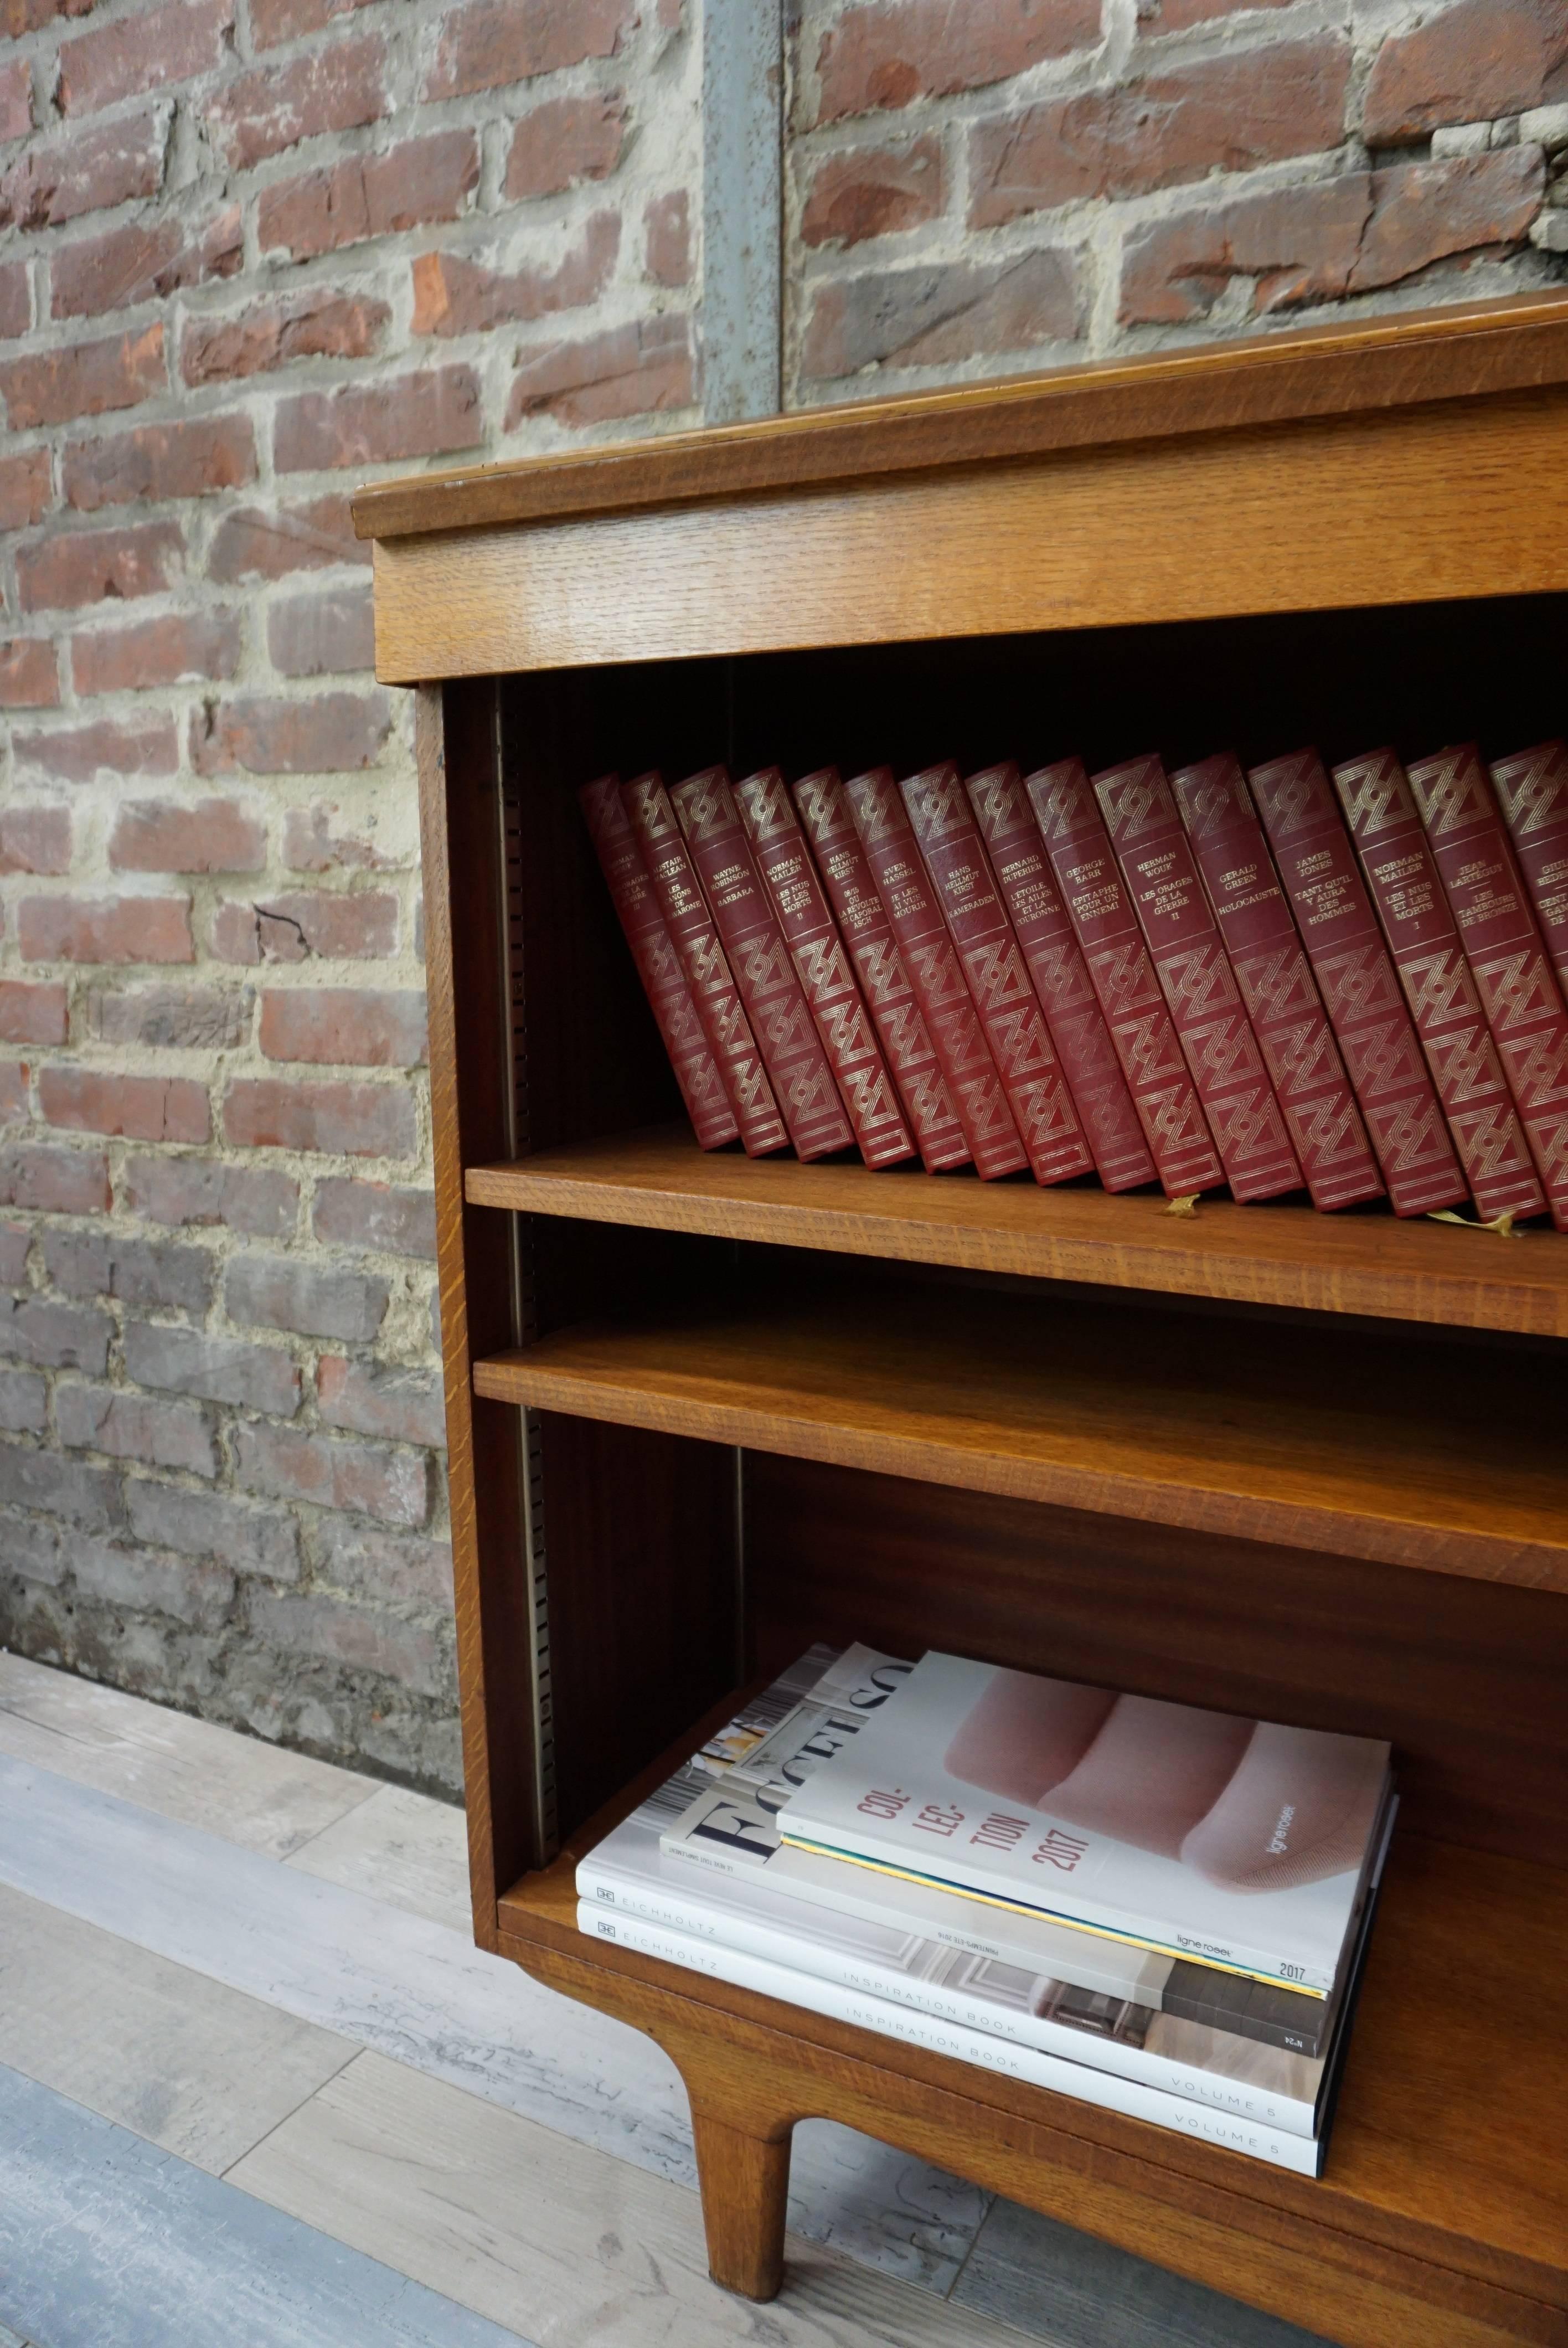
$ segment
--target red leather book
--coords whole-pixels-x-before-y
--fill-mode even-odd
[[[622,786],[622,800],[661,914],[721,1074],[748,1155],[759,1156],[787,1147],[790,1138],[771,1087],[765,1067],[661,775],[652,770]]]
[[[780,769],[774,767],[737,782],[733,788],[741,820],[866,1165],[876,1169],[914,1156],[915,1144],[852,967],[825,895]]]
[[[1466,1202],[1470,1194],[1427,1065],[1325,768],[1317,752],[1307,749],[1250,770],[1251,793],[1357,1096],[1396,1214],[1406,1218]]]
[[[957,766],[947,762],[900,782],[899,789],[1037,1180],[1046,1186],[1091,1171],[1094,1162],[1025,962],[999,893]]]
[[[614,906],[701,1148],[718,1148],[739,1138],[739,1127],[645,869],[620,794],[619,778],[611,773],[581,788],[578,795]]]
[[[1269,1199],[1302,1187],[1303,1176],[1160,760],[1148,755],[1092,778],[1095,793],[1235,1198],[1243,1202]]]
[[[1050,867],[1018,765],[1009,762],[968,778],[963,785],[1003,903],[1007,910],[1103,1185],[1113,1192],[1150,1183],[1156,1179],[1156,1169],[1067,912]]]
[[[825,768],[794,783],[792,796],[840,932],[851,958],[927,1170],[935,1173],[971,1163],[971,1154],[890,924],[856,832],[844,786],[836,768]]]
[[[987,1180],[1021,1170],[1030,1162],[891,770],[881,767],[847,781],[844,786],[855,827],[929,1034],[979,1175]]]
[[[804,1162],[854,1146],[855,1136],[774,912],[751,854],[726,770],[717,766],[701,771],[672,788],[670,796],[798,1157]]]
[[[1448,749],[1409,766],[1409,780],[1556,1227],[1568,1231],[1568,1011],[1553,972],[1527,889],[1512,851],[1479,749],[1473,743]]]
[[[1386,1195],[1382,1181],[1290,908],[1276,876],[1267,844],[1238,761],[1230,754],[1222,754],[1170,775],[1171,789],[1315,1206],[1327,1212]]]
[[[1335,788],[1478,1210],[1484,1220],[1540,1213],[1546,1203],[1406,776],[1395,752],[1386,748],[1343,763],[1332,770]]]
[[[1547,951],[1561,985],[1568,994],[1568,744],[1559,738],[1493,762],[1490,772],[1519,866],[1522,870]]]
[[[1194,1195],[1224,1181],[1225,1178],[1083,764],[1073,757],[1036,771],[1023,786],[1116,1055],[1166,1194],[1173,1198]]]

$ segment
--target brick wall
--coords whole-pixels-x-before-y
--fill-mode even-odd
[[[0,798],[0,1639],[278,1737],[441,1787],[457,1784],[437,1382],[416,835],[406,704],[371,678],[368,569],[347,528],[347,490],[366,476],[694,422],[700,366],[700,28],[675,0],[0,0],[0,704],[8,729]],[[1217,0],[794,0],[787,53],[786,397],[802,404],[1333,314],[1460,298],[1568,277],[1568,0],[1231,5]]]

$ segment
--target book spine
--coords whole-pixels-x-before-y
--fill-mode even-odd
[[[845,784],[852,819],[931,1039],[978,1172],[984,1179],[995,1179],[1023,1169],[1030,1162],[890,769],[883,767],[861,775]]]
[[[1302,1187],[1301,1170],[1160,761],[1146,756],[1091,778],[1100,808],[1230,1184],[1237,1201],[1264,1200]]]
[[[1454,1207],[1468,1200],[1469,1190],[1410,1016],[1325,768],[1316,752],[1305,750],[1273,761],[1250,772],[1252,796],[1348,1069],[1396,1213],[1406,1218]]]
[[[1192,1195],[1221,1183],[1225,1177],[1212,1137],[1081,760],[1071,758],[1036,771],[1023,785],[1051,869],[1164,1190],[1173,1199]]]
[[[657,903],[716,1061],[748,1156],[764,1155],[788,1147],[789,1137],[711,913],[661,776],[651,771],[622,786],[622,800]]]
[[[1017,765],[1009,763],[968,778],[964,788],[1104,1187],[1113,1193],[1156,1180],[1156,1168],[1065,906],[1057,887]]]
[[[727,776],[721,767],[698,772],[672,788],[670,797],[761,1050],[796,1155],[806,1162],[853,1146],[856,1138],[771,903],[751,855]]]
[[[618,776],[610,775],[580,788],[579,798],[620,923],[659,1030],[700,1146],[706,1150],[721,1148],[739,1138],[739,1127],[658,905],[620,797]]]
[[[1093,1160],[1027,967],[995,880],[957,767],[948,763],[907,779],[898,788],[1037,1181],[1047,1186],[1092,1170]]]
[[[1479,749],[1472,744],[1445,750],[1409,767],[1409,780],[1556,1229],[1568,1231],[1568,1012],[1549,960],[1527,888],[1515,861]]]
[[[1058,2093],[1082,2103],[1160,2125],[1307,2177],[1319,2173],[1320,2147],[1309,2139],[1211,2110],[1186,2098],[1004,2041],[948,2021],[912,2013],[884,1999],[814,1978],[782,1963],[691,1938],[639,1920],[608,1913],[580,1903],[577,1921],[582,1933],[768,1997]]]
[[[1385,749],[1338,765],[1331,772],[1345,819],[1478,1210],[1484,1220],[1538,1214],[1546,1203],[1404,771],[1393,751]]]
[[[1315,1207],[1328,1212],[1385,1195],[1383,1184],[1289,905],[1276,879],[1266,839],[1239,764],[1231,754],[1222,754],[1170,776],[1172,792]]]
[[[1548,953],[1560,983],[1568,994],[1568,744],[1559,738],[1493,762],[1490,771],[1519,866],[1523,873]]]
[[[740,818],[866,1165],[875,1168],[901,1162],[915,1154],[915,1143],[856,980],[779,769],[771,767],[738,782],[733,787]]]
[[[824,888],[861,986],[927,1170],[935,1173],[971,1163],[971,1156],[936,1052],[857,835],[838,771],[827,768],[800,779],[794,787],[792,797]]]

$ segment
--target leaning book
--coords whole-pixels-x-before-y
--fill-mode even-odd
[[[1138,1947],[1327,1998],[1333,1993],[1370,1875],[1389,1785],[1389,1747],[1383,1742],[1265,1723],[1040,1677],[936,1653],[925,1656],[891,1702],[790,1794],[776,1818],[785,1846]]]

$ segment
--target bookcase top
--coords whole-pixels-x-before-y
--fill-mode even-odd
[[[356,535],[374,541],[754,495],[893,474],[1436,402],[1568,385],[1568,293],[1545,292],[1447,309],[1417,311],[1347,326],[1337,324],[1093,364],[954,389],[795,412],[745,424],[596,446],[517,462],[444,470],[362,487],[352,502]]]

